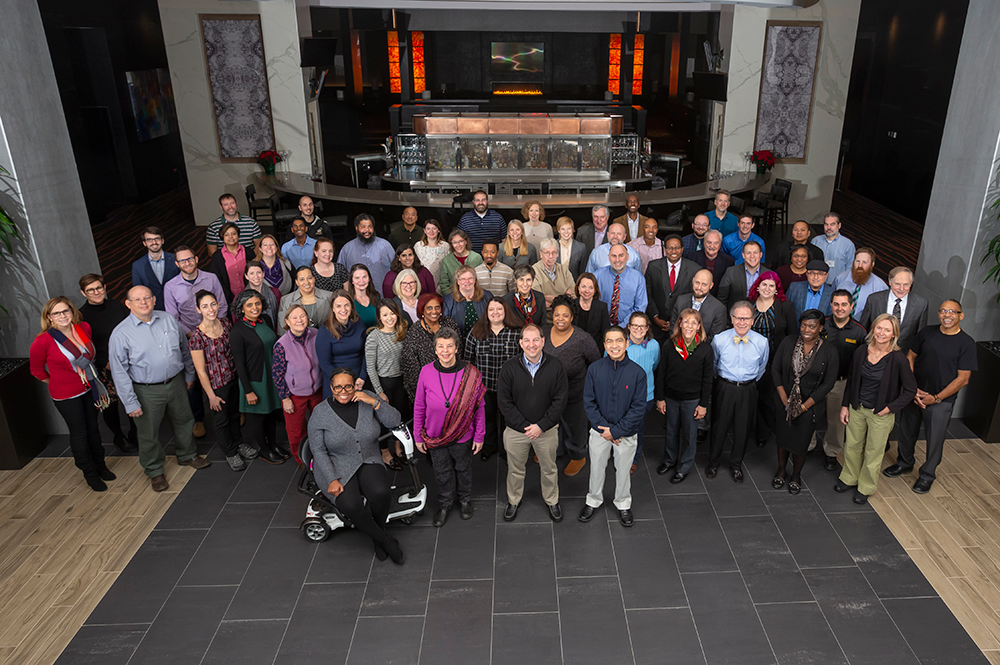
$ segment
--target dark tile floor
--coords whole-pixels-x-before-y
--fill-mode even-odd
[[[504,466],[495,459],[474,464],[475,517],[464,522],[456,515],[440,530],[429,525],[436,501],[411,526],[391,526],[408,555],[404,567],[374,560],[370,542],[356,531],[338,530],[323,544],[310,544],[298,529],[307,501],[295,491],[296,467],[255,462],[242,474],[231,473],[209,441],[200,445],[218,463],[196,474],[59,659],[58,664],[232,663],[485,664],[642,664],[871,663],[875,665],[988,662],[872,509],[833,492],[834,475],[823,470],[819,456],[810,459],[804,472],[805,488],[798,497],[772,489],[774,443],[747,456],[747,483],[737,486],[725,474],[709,481],[699,472],[677,486],[655,474],[662,439],[656,415],[648,422],[647,458],[633,477],[634,528],[623,528],[608,503],[588,525],[575,521],[586,491],[587,473],[560,481],[565,522],[552,524],[541,501],[537,465],[529,465],[526,495],[516,522],[503,523]],[[417,465],[433,493],[433,477],[426,462]],[[55,439],[46,454],[65,454],[65,442]],[[611,496],[613,474],[609,474],[606,496]]]

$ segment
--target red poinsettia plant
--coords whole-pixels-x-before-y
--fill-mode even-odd
[[[283,160],[281,156],[276,152],[272,150],[267,150],[260,153],[257,159],[257,163],[265,167],[272,167]]]
[[[770,170],[775,166],[776,162],[774,155],[770,150],[760,150],[752,153],[750,157],[750,162],[758,167],[766,170]]]

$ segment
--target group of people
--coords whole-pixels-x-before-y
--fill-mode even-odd
[[[911,291],[913,272],[904,266],[891,270],[888,285],[871,273],[876,253],[843,237],[836,213],[824,217],[824,236],[813,238],[806,222],[793,224],[792,237],[771,252],[771,269],[764,268],[765,242],[753,232],[754,218],[728,213],[729,193],[720,190],[710,211],[694,218],[690,235],[659,237],[657,220],[641,215],[638,195],[627,196],[625,214],[612,221],[607,206],[597,205],[581,229],[564,216],[551,226],[539,201],[525,203],[519,220],[506,221],[481,190],[453,231],[408,207],[384,240],[367,213],[354,219],[356,237],[339,249],[311,199],[303,196],[285,244],[239,213],[233,196],[220,196],[222,215],[208,226],[209,270],[199,270],[197,253],[182,245],[167,253],[161,229],[146,227],[124,305],[108,297],[101,274],[80,279],[83,307],[62,296],[47,301],[31,351],[32,371],[48,388],[68,426],[75,462],[94,491],[103,491],[115,476],[106,466],[96,418],[100,410],[121,451],[135,450],[154,491],[168,488],[158,430],[165,416],[172,426],[178,463],[200,469],[210,462],[195,451],[207,411],[230,469],[241,472],[254,457],[275,464],[301,459],[299,447],[307,433],[318,485],[374,544],[378,558],[403,562],[402,549],[383,529],[389,506],[387,469],[406,463],[389,449],[378,449],[379,433],[412,413],[415,443],[431,459],[439,492],[434,524],[443,527],[456,504],[462,519],[472,518],[472,463],[499,454],[507,464],[505,521],[517,519],[529,460],[540,466],[542,496],[553,521],[561,521],[557,457],[565,454],[564,476],[575,476],[590,462],[590,487],[579,520],[588,522],[602,503],[607,459],[615,457],[615,503],[622,525],[632,526],[630,481],[642,457],[645,420],[654,408],[664,416],[665,442],[657,472],[680,484],[692,472],[698,442],[710,440],[706,477],[715,478],[723,461],[738,484],[748,443],[777,442],[777,468],[771,486],[798,494],[807,451],[821,444],[829,471],[845,456],[836,488],[863,502],[874,492],[888,436],[899,413],[899,457],[886,476],[910,472],[918,429],[923,422],[929,450],[913,491],[926,492],[933,481],[954,399],[975,368],[974,342],[961,329],[961,304],[948,299],[938,309],[939,326],[924,327],[929,304]],[[115,402],[121,402],[132,426],[125,434]],[[279,409],[289,445],[275,436]]]

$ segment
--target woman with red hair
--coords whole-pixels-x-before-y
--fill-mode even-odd
[[[416,394],[418,379],[422,368],[436,359],[434,336],[442,327],[453,328],[459,335],[459,357],[463,357],[460,332],[457,323],[443,313],[443,297],[435,293],[429,293],[421,296],[418,301],[416,311],[418,320],[408,327],[402,350],[402,366],[405,390],[412,404]]]
[[[754,320],[751,329],[767,338],[769,343],[769,352],[767,370],[758,382],[758,402],[756,422],[756,434],[758,447],[765,445],[773,432],[776,412],[776,390],[772,379],[771,366],[777,347],[786,336],[797,334],[797,320],[793,304],[786,298],[780,278],[776,272],[763,270],[748,292],[748,300],[754,304]]]

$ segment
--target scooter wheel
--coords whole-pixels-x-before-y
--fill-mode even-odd
[[[408,517],[400,518],[400,522],[405,525],[411,525],[413,520],[412,516]]]
[[[304,526],[303,531],[307,539],[313,542],[318,543],[325,541],[331,533],[330,527],[324,522],[312,522]]]

